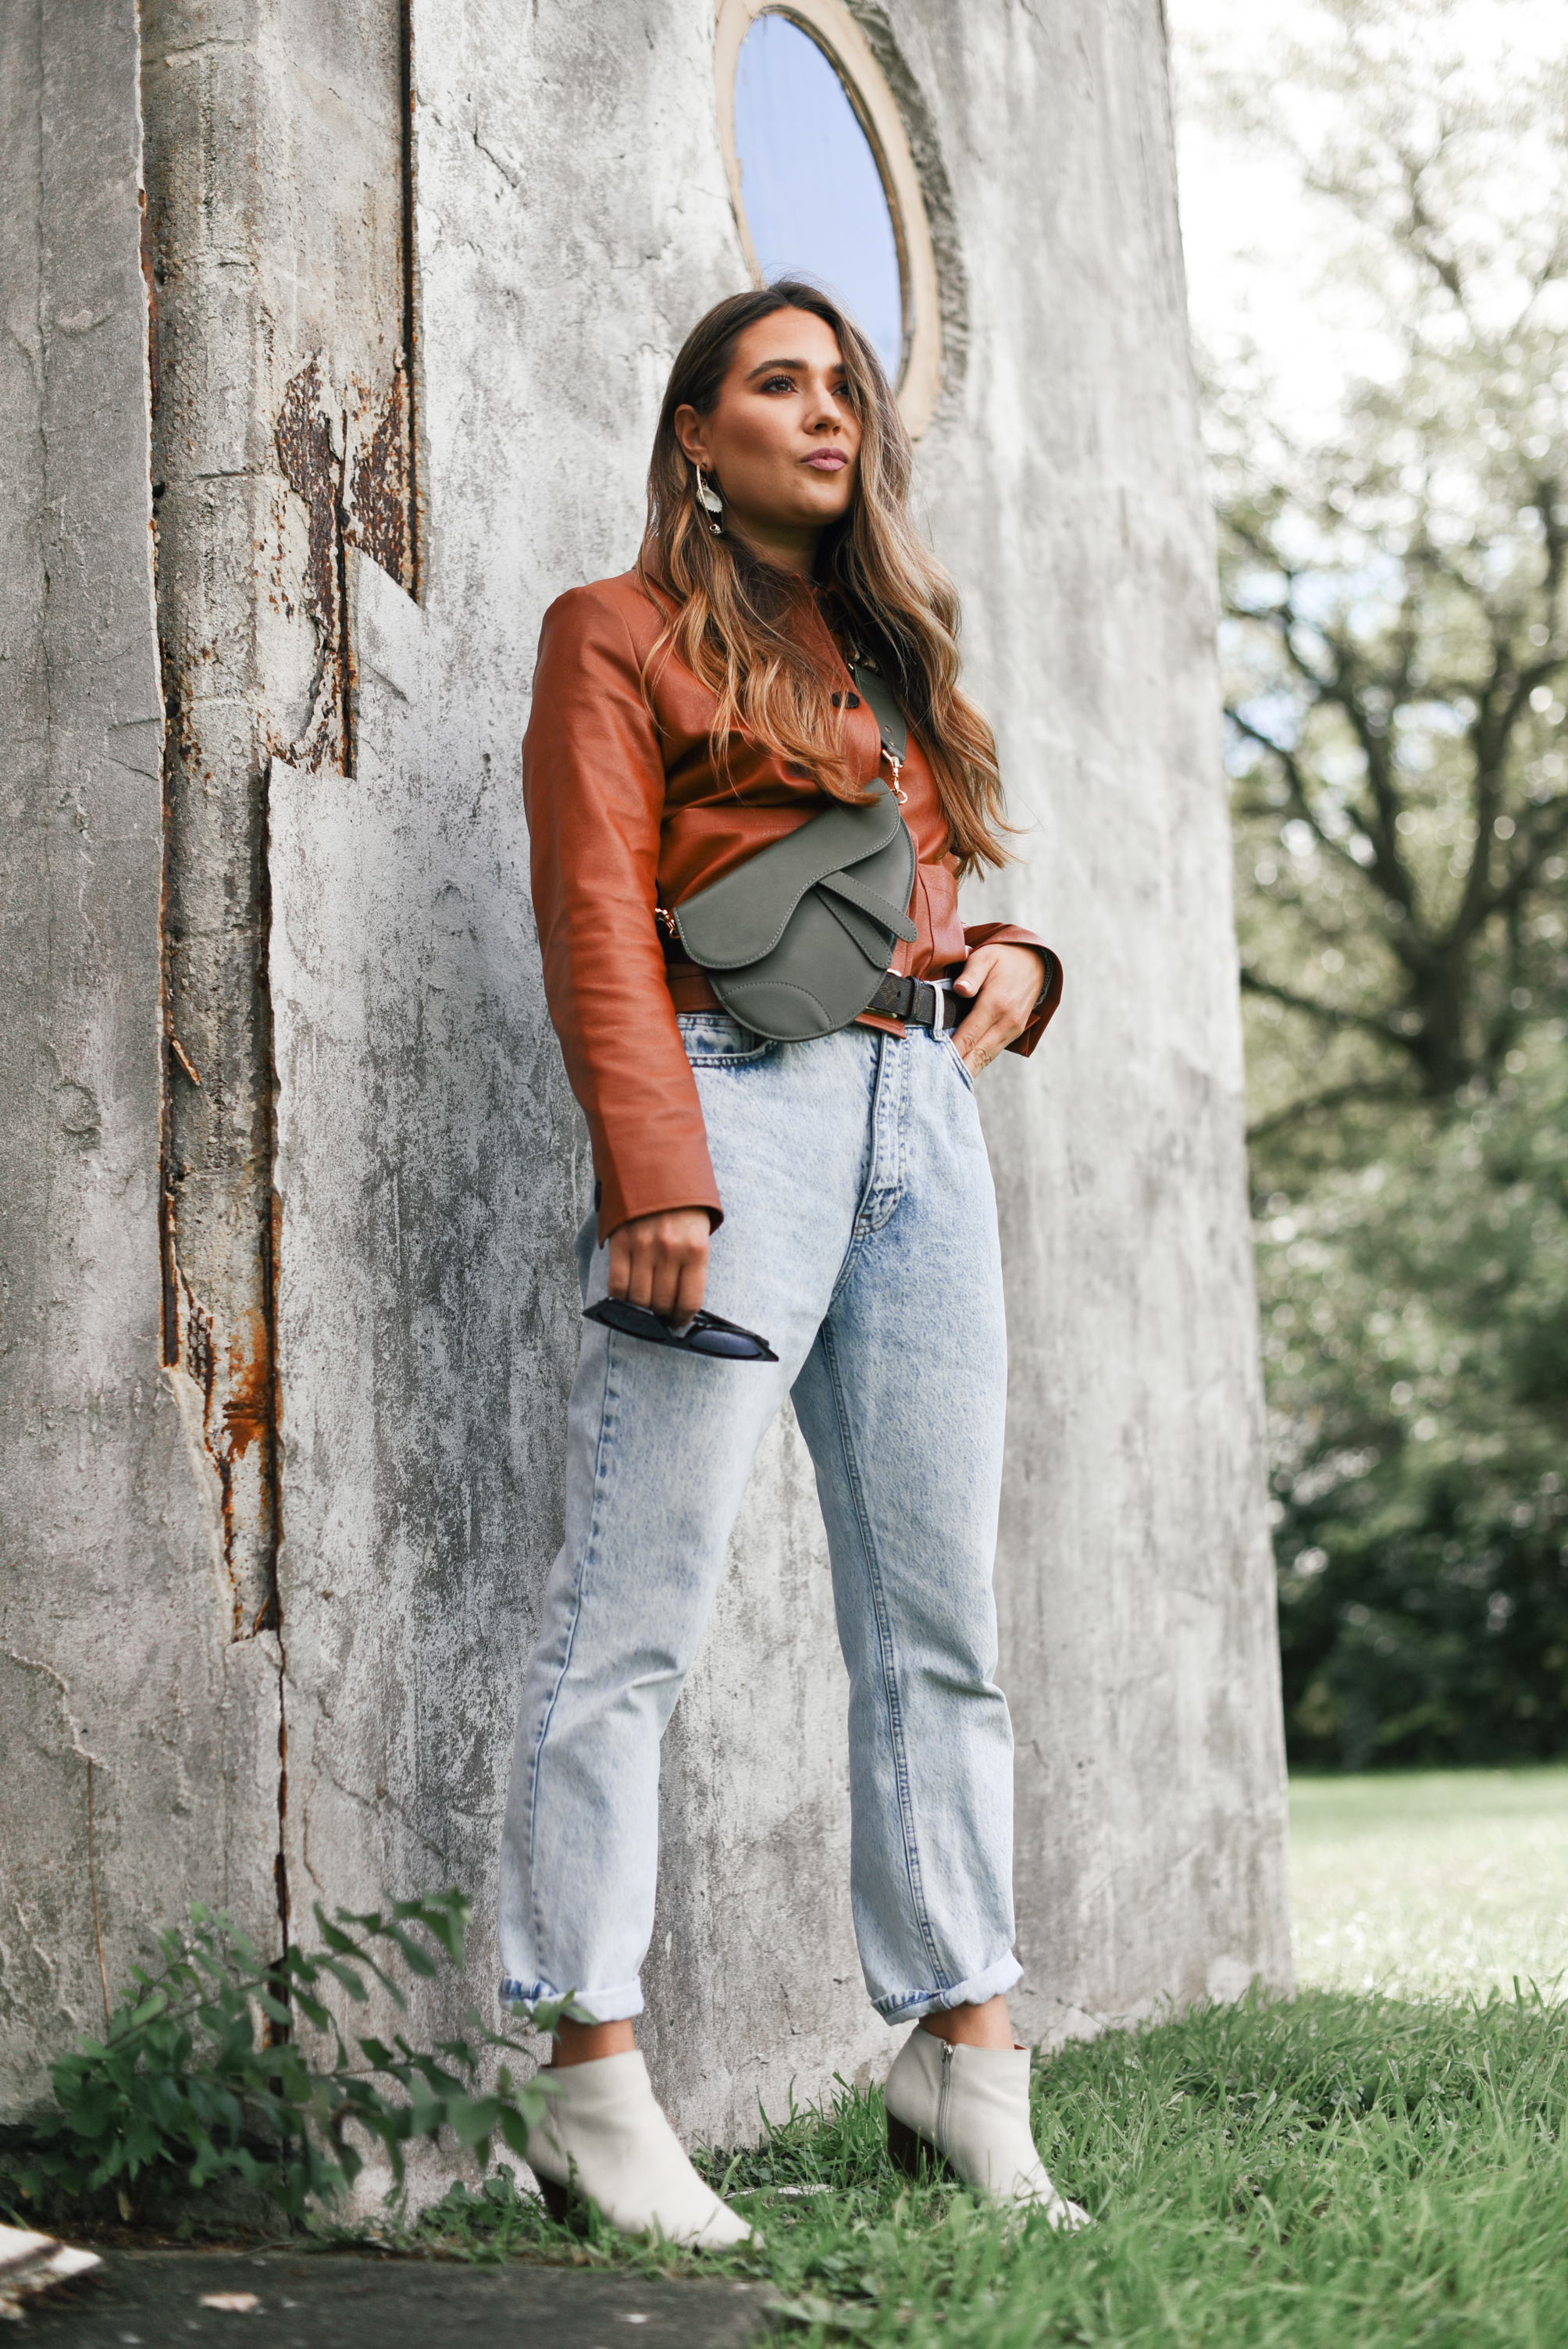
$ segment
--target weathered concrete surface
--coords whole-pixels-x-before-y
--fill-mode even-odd
[[[495,1843],[515,1705],[542,1581],[560,1537],[559,1465],[578,1322],[568,1246],[592,1178],[540,994],[516,775],[531,653],[543,605],[571,580],[623,565],[634,553],[649,432],[669,359],[696,312],[737,282],[737,245],[713,119],[689,94],[707,86],[707,12],[685,1],[645,11],[637,75],[621,76],[602,11],[422,6],[415,12],[422,439],[430,546],[422,615],[359,564],[355,789],[337,800],[273,771],[273,980],[278,1071],[284,1547],[279,1568],[289,1662],[291,1881],[353,1886],[453,1877],[479,1896],[475,1987],[492,1961]],[[643,2037],[661,2088],[688,2127],[715,2138],[754,2135],[758,2107],[887,2058],[888,2035],[861,1994],[849,1909],[843,1690],[810,1463],[789,1423],[766,1445],[735,1543],[736,1570],[666,1747],[665,1860]],[[577,175],[585,138],[597,159],[591,203]]]
[[[375,528],[384,475],[401,471],[403,294],[400,18],[391,0],[144,0],[142,57],[154,339],[152,453],[158,544],[159,619],[170,719],[166,762],[167,898],[164,923],[168,1021],[180,1045],[168,1092],[167,1262],[172,1350],[203,1389],[203,1436],[219,1488],[236,1639],[277,1627],[273,1299],[271,1036],[265,989],[267,757],[281,753],[311,769],[348,765],[348,647],[341,599],[341,538]]]
[[[275,1657],[230,1649],[215,1492],[197,1441],[201,1401],[183,1374],[160,1370],[159,1228],[161,1025],[159,957],[161,716],[153,617],[145,295],[140,264],[135,0],[67,8],[18,0],[0,12],[0,274],[6,328],[0,345],[0,2112],[25,2108],[44,2086],[44,2061],[77,2029],[102,2023],[98,1938],[110,1986],[192,1897],[222,1899],[263,1931],[271,1912],[276,1773]]]
[[[51,1044],[44,1115],[22,1136],[5,1255],[39,1333],[6,1357],[8,1495],[47,1568],[55,1640],[16,1714],[58,1825],[19,1849],[30,1886],[51,1849],[85,1889],[86,1754],[147,1754],[136,1836],[139,1896],[171,1913],[170,1887],[269,1900],[279,1801],[295,1930],[311,1902],[467,1885],[480,1904],[469,1984],[428,1997],[415,2027],[489,1998],[496,1834],[535,1598],[560,1534],[559,1464],[577,1324],[568,1243],[590,1170],[544,1014],[526,891],[517,750],[539,619],[573,582],[625,565],[636,544],[646,450],[664,374],[706,305],[744,281],[710,101],[710,0],[413,0],[412,155],[405,159],[393,0],[147,0],[144,72],[158,293],[159,405],[153,439],[167,766],[170,1346],[177,1366],[158,1389],[158,682],[151,664],[143,321],[124,295],[99,404],[74,390],[51,440],[48,352],[13,331],[4,377],[8,427],[6,636],[29,750],[13,1032]],[[1018,1722],[1020,1943],[1032,2036],[1287,1970],[1280,1751],[1241,1155],[1240,1050],[1212,671],[1209,544],[1186,348],[1157,0],[1058,0],[1048,13],[990,0],[856,5],[916,131],[942,261],[949,386],[921,453],[921,497],[965,594],[971,676],[999,723],[1024,863],[976,899],[1028,912],[1062,946],[1069,992],[1042,1054],[984,1085],[1003,1208],[1016,1380],[1000,1578],[1005,1675]],[[787,1422],[766,1445],[717,1617],[665,1747],[660,1909],[644,2043],[686,2128],[717,2139],[752,2134],[793,2082],[886,2064],[892,2038],[869,2013],[849,1921],[842,1671],[803,1446]],[[95,44],[80,152],[121,139],[106,223],[77,200],[84,254],[119,252],[136,202],[129,0],[82,0]],[[108,667],[67,678],[89,636],[39,580],[55,515],[90,485],[75,595],[107,598],[137,689],[106,717]],[[83,1276],[87,1104],[126,1100],[124,1161],[147,1184],[146,1217],[129,1206]],[[78,966],[108,836],[119,860],[92,943],[136,1081],[98,1081]],[[36,16],[6,18],[6,102],[20,105],[8,164],[39,219]],[[183,1396],[191,1444],[144,1437],[106,1365],[146,1360],[149,1397]],[[38,1909],[38,1965],[97,1963],[70,1912]],[[199,1731],[236,1779],[192,1813],[180,1773]],[[41,1976],[22,1985],[15,2028],[27,2051],[59,2038]],[[121,795],[98,833],[76,834],[71,809],[97,774]],[[402,199],[411,198],[418,324],[411,372],[399,358],[408,295]]]
[[[980,1089],[1001,1206],[1012,1361],[1009,1465],[998,1565],[1005,1679],[1018,1739],[1019,2013],[1033,2038],[1172,1998],[1235,1994],[1254,1972],[1289,1979],[1283,1756],[1243,1147],[1243,1069],[1229,879],[1228,817],[1216,735],[1212,543],[1189,363],[1161,16],[1153,0],[1026,11],[997,4],[897,11],[912,67],[937,102],[969,285],[968,366],[920,455],[933,534],[965,589],[968,672],[1000,735],[1022,861],[975,899],[1036,920],[1060,947],[1068,977],[1063,1009],[1034,1062],[999,1064]]]

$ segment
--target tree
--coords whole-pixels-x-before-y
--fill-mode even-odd
[[[1466,1084],[1495,1085],[1528,1023],[1558,1016],[1568,1000],[1568,926],[1561,916],[1568,857],[1568,97],[1563,67],[1497,96],[1478,95],[1460,50],[1431,46],[1445,10],[1339,2],[1334,47],[1295,58],[1291,70],[1332,104],[1315,151],[1297,151],[1302,181],[1355,232],[1344,263],[1382,307],[1381,367],[1350,388],[1336,431],[1305,445],[1277,422],[1255,367],[1214,385],[1212,398],[1236,820],[1248,866],[1243,914],[1243,986],[1289,1017],[1279,1052],[1259,1056],[1264,1131],[1321,1102],[1450,1099]],[[1534,168],[1522,181],[1503,163],[1524,142]]]
[[[1366,1164],[1320,1168],[1313,1181],[1259,1203],[1259,1261],[1273,1429],[1281,1641],[1289,1741],[1295,1760],[1350,1765],[1542,1757],[1568,1749],[1568,1078],[1561,1048],[1539,1031],[1526,1040],[1524,1071],[1468,1116],[1407,1119]]]
[[[1239,137],[1286,150],[1323,222],[1332,301],[1360,305],[1368,359],[1329,415],[1310,418],[1244,345],[1208,358],[1207,405],[1217,492],[1227,706],[1288,1736],[1298,1763],[1490,1759],[1568,1748],[1568,39],[1533,67],[1477,73],[1446,0],[1326,0],[1273,81],[1209,73],[1198,101]]]

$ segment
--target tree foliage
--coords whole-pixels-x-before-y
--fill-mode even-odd
[[[1300,104],[1211,76],[1206,98],[1243,136],[1292,147],[1300,185],[1316,203],[1342,296],[1375,323],[1368,363],[1328,419],[1305,429],[1283,387],[1243,348],[1210,366],[1209,418],[1215,476],[1265,1361],[1271,1411],[1288,1733],[1295,1758],[1347,1764],[1541,1754],[1568,1747],[1567,1294],[1563,1215],[1568,1108],[1562,1071],[1568,987],[1568,52],[1488,82],[1471,71],[1443,0],[1329,0],[1284,69]]]
[[[1266,388],[1244,378],[1218,388],[1214,430],[1236,822],[1250,867],[1243,915],[1243,985],[1295,1020],[1269,1065],[1267,1119],[1288,1123],[1308,1104],[1365,1099],[1448,1101],[1471,1080],[1494,1086],[1527,1025],[1561,1015],[1568,998],[1562,885],[1568,871],[1568,777],[1563,692],[1568,663],[1568,111],[1560,78],[1489,107],[1456,65],[1373,38],[1401,19],[1429,30],[1433,10],[1344,8],[1344,44],[1329,78],[1336,129],[1318,154],[1301,158],[1304,178],[1360,233],[1354,251],[1387,308],[1384,370],[1353,386],[1335,431],[1307,445],[1270,418]],[[1482,202],[1503,146],[1522,137],[1532,117],[1545,175],[1525,220],[1498,220]]]
[[[1282,1659],[1294,1757],[1349,1766],[1546,1757],[1568,1749],[1568,1102],[1560,1050],[1533,1039],[1529,1073],[1467,1114],[1427,1123],[1360,1166],[1319,1171],[1313,1181],[1260,1203],[1259,1265],[1274,1441]]]

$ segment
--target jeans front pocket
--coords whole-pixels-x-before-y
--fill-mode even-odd
[[[944,1033],[942,1040],[957,1069],[963,1081],[973,1096],[975,1091],[974,1077],[968,1066],[958,1050],[955,1040],[951,1033]]]
[[[745,1065],[759,1061],[773,1050],[773,1040],[759,1035],[726,1012],[707,1010],[677,1014],[677,1023],[687,1058],[694,1067]]]

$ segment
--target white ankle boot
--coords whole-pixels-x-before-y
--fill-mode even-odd
[[[552,2216],[564,2218],[573,2191],[593,2203],[618,2230],[632,2235],[655,2230],[671,2243],[705,2249],[720,2249],[748,2239],[752,2231],[699,2178],[654,2096],[644,2056],[636,2050],[552,2070],[546,2076],[555,2085],[545,2119],[530,2133],[528,2158]]]
[[[1005,2202],[1043,2207],[1052,2226],[1074,2228],[1088,2223],[1088,2212],[1058,2194],[1039,2158],[1030,2128],[1028,2092],[1030,2060],[1028,2050],[952,2046],[918,2025],[906,2040],[889,2074],[884,2090],[890,2157],[912,2176],[918,2176],[923,2146],[929,2160],[938,2156],[962,2181]]]

